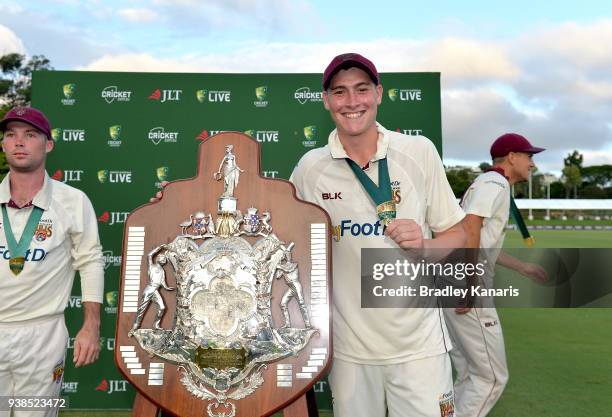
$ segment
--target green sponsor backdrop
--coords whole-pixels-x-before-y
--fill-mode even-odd
[[[222,131],[241,131],[253,136],[262,144],[262,175],[274,178],[288,178],[296,162],[307,150],[325,145],[333,124],[322,103],[320,88],[321,74],[187,74],[67,72],[34,72],[32,104],[46,113],[52,124],[56,148],[49,156],[47,170],[52,177],[85,191],[95,207],[106,264],[104,305],[102,311],[100,360],[96,364],[77,370],[71,366],[73,340],[82,322],[79,281],[76,279],[66,316],[71,336],[63,389],[71,408],[131,408],[134,392],[115,367],[113,356],[123,230],[123,223],[128,213],[146,202],[159,189],[161,181],[195,176],[197,148],[201,139]],[[380,78],[385,89],[378,120],[386,128],[412,135],[421,134],[431,139],[441,152],[440,73],[383,73]],[[321,381],[316,386],[319,408],[331,408],[327,381]]]

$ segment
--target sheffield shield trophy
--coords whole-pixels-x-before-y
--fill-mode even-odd
[[[173,182],[165,187],[163,199],[133,211],[126,220],[115,360],[119,368],[139,392],[134,412],[144,416],[146,409],[162,409],[179,416],[233,417],[268,416],[299,401],[315,382],[323,376],[331,360],[330,318],[331,292],[330,226],[327,214],[317,206],[297,199],[292,185],[288,181],[267,179],[259,175],[259,144],[245,134],[223,133],[207,139],[200,145],[197,177]]]

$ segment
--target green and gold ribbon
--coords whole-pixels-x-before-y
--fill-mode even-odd
[[[376,213],[382,224],[386,227],[396,216],[396,204],[393,198],[392,193],[390,177],[386,157],[378,161],[378,179],[379,185],[377,186],[361,168],[353,160],[346,158],[347,163],[376,206]]]
[[[513,197],[510,195],[510,213],[516,224],[523,238],[525,245],[529,247],[533,247],[535,243],[535,239],[531,236],[520,211],[517,206]]]
[[[17,243],[11,227],[6,207],[6,204],[2,204],[2,211],[5,235],[10,254],[9,267],[13,274],[17,275],[22,272],[25,264],[25,256],[35,232],[36,227],[41,219],[43,212],[41,208],[34,206],[18,243]]]

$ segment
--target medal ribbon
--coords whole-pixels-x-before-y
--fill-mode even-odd
[[[526,246],[531,247],[535,245],[535,239],[531,236],[520,211],[517,206],[513,197],[510,192],[510,214],[517,226],[523,238],[524,242]],[[485,171],[486,172],[493,171],[505,177],[505,173],[501,168],[492,167]]]
[[[6,204],[2,204],[2,211],[5,235],[8,248],[12,257],[9,262],[9,266],[12,272],[16,275],[20,273],[23,268],[25,261],[25,254],[34,235],[35,230],[42,216],[43,212],[41,208],[34,206],[18,243],[17,243],[11,227],[6,207]]]
[[[523,218],[517,206],[513,197],[511,195],[510,200],[510,212],[523,238],[525,245],[529,247],[533,247],[535,240],[530,234]]]
[[[378,161],[378,179],[379,185],[377,186],[363,170],[353,160],[346,158],[347,163],[372,200],[376,205],[378,217],[382,220],[383,224],[387,225],[396,216],[395,205],[393,199],[388,167],[386,157]]]

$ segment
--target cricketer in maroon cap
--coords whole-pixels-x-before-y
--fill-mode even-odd
[[[31,107],[17,107],[10,110],[0,122],[2,145],[10,171],[0,184],[1,226],[0,233],[0,291],[4,298],[0,306],[0,397],[22,397],[28,395],[58,397],[64,368],[68,334],[65,326],[63,313],[69,298],[76,270],[80,275],[84,318],[82,327],[75,337],[73,361],[76,367],[93,363],[99,356],[99,317],[103,291],[104,266],[97,228],[96,216],[90,201],[82,191],[50,178],[45,169],[46,156],[54,148],[49,121],[41,111]],[[56,415],[57,410],[40,413],[46,416]]]
[[[332,245],[334,280],[333,338],[334,348],[334,362],[329,379],[333,399],[334,417],[399,417],[406,416],[439,417],[442,409],[452,409],[452,371],[445,341],[446,334],[439,309],[424,309],[361,308],[360,275],[361,248],[411,249],[464,247],[465,237],[461,223],[464,216],[446,179],[443,166],[433,143],[423,136],[408,136],[386,129],[375,120],[383,97],[383,89],[378,71],[372,61],[357,53],[346,53],[334,57],[325,70],[322,78],[323,102],[337,128],[330,133],[327,146],[306,152],[290,176],[299,197],[327,209],[337,234]],[[393,196],[390,183],[400,184]],[[338,197],[332,200],[324,196],[331,191]]]
[[[502,171],[507,178],[511,185],[519,182],[528,180],[530,171],[535,167],[532,156],[545,150],[544,148],[536,147],[532,145],[524,136],[514,133],[506,133],[497,138],[493,143],[490,150],[494,168]]]
[[[496,139],[490,149],[493,160],[493,167],[477,177],[464,194],[461,203],[466,215],[463,224],[468,237],[467,247],[485,249],[479,255],[484,261],[486,273],[482,278],[485,287],[494,287],[495,265],[501,265],[537,282],[547,280],[547,272],[538,265],[513,257],[502,250],[506,228],[511,212],[528,243],[534,242],[523,222],[515,219],[521,215],[511,199],[511,185],[528,179],[531,170],[535,167],[532,156],[545,149],[533,146],[525,137],[515,133],[507,133]],[[501,323],[495,308],[464,308],[443,309],[454,349],[450,353],[457,373],[454,385],[456,417],[486,416],[502,395],[509,377]]]

